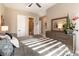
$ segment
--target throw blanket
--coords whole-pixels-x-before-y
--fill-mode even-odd
[[[0,35],[0,55],[3,56],[9,56],[12,55],[10,56],[14,55],[15,48],[19,48],[19,43],[18,39],[12,36],[12,35],[8,33],[4,35]]]
[[[20,41],[29,48],[30,48],[40,54],[40,56],[67,56],[72,55],[68,47],[64,44],[63,43],[53,39],[47,38],[42,38],[38,39],[31,39]]]
[[[9,40],[10,39],[5,38],[1,39],[0,37],[0,55],[3,56],[10,56],[12,54],[13,50],[13,46]]]

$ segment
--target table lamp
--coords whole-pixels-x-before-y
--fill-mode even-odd
[[[3,32],[7,32],[8,30],[8,26],[1,26],[1,31]]]
[[[58,23],[58,29],[61,30],[62,30],[63,25],[61,24],[63,23]]]

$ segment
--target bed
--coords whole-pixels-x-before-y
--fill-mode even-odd
[[[15,48],[19,48],[19,42],[17,38],[15,37],[10,33],[0,33],[0,56],[14,56],[14,54]]]
[[[48,38],[38,38],[40,39],[36,38],[33,38],[29,39],[21,41],[21,43],[25,45],[28,49],[24,50],[28,52],[29,52],[30,49],[30,53],[30,54],[36,56],[36,55],[39,56],[37,55],[42,56],[68,56],[72,55],[71,51],[69,49],[66,45],[61,42],[60,41]],[[38,53],[36,54],[31,53],[31,51]],[[28,54],[28,53],[27,52],[27,54]]]

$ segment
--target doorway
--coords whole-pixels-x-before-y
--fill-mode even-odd
[[[35,18],[29,17],[29,35],[34,35],[34,19]]]

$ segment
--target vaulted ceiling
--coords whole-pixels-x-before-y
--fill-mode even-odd
[[[46,10],[51,7],[55,5],[55,3],[39,3],[41,7],[40,9],[34,2],[31,6],[32,7],[28,7],[28,5],[31,3],[5,3],[4,5],[7,7],[16,9],[20,10],[24,10],[30,12],[37,14],[40,16],[44,16],[46,14]]]

